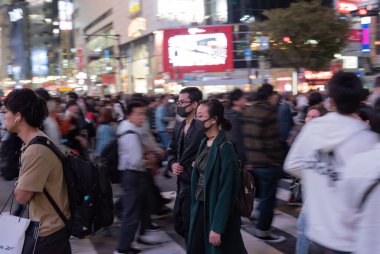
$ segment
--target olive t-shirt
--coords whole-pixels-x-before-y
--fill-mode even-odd
[[[65,226],[62,220],[47,199],[43,192],[44,186],[67,218],[70,218],[69,202],[66,182],[64,178],[62,164],[59,158],[46,146],[37,144],[33,144],[26,148],[26,150],[24,145],[21,157],[20,175],[16,188],[21,190],[35,192],[35,194],[30,202],[29,209],[29,215],[30,219],[39,221],[41,222],[39,236],[44,237],[56,232]]]

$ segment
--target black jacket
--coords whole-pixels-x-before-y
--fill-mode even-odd
[[[192,164],[196,156],[201,142],[205,135],[203,132],[201,132],[195,128],[194,121],[192,121],[186,136],[183,137],[183,130],[185,126],[186,122],[184,121],[175,125],[173,132],[173,137],[170,145],[168,149],[168,168],[171,172],[172,165],[177,162],[184,167],[184,172],[180,175],[178,179],[182,186],[187,186],[190,194],[190,188],[192,169]]]
[[[238,155],[239,160],[241,161],[243,165],[246,163],[246,158],[245,153],[246,151],[244,143],[243,126],[244,122],[243,117],[243,113],[231,109],[226,111],[226,118],[227,118],[231,121],[232,125],[232,130],[226,133],[228,138],[230,139],[233,144]]]

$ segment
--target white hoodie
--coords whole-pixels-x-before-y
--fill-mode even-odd
[[[372,150],[356,155],[350,160],[342,182],[342,194],[344,198],[344,203],[347,207],[349,213],[355,215],[353,223],[355,224],[354,237],[355,241],[354,248],[354,253],[361,254],[376,253],[380,253],[380,243],[379,239],[380,233],[380,218],[379,214],[380,208],[380,184],[369,194],[361,210],[359,210],[359,205],[369,187],[380,178],[380,144],[377,144]]]
[[[351,214],[347,212],[343,203],[341,192],[342,179],[345,173],[344,168],[347,164],[347,160],[356,154],[370,149],[378,140],[378,135],[370,131],[365,123],[352,117],[343,115],[336,113],[328,113],[327,115],[316,119],[306,125],[294,142],[286,159],[284,168],[288,173],[302,178],[305,192],[305,199],[304,210],[306,213],[306,234],[309,239],[323,246],[339,251],[352,251],[353,247],[354,235]]]

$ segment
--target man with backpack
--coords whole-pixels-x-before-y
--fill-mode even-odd
[[[148,239],[144,237],[147,227],[151,224],[150,217],[150,211],[145,199],[149,189],[149,172],[145,169],[156,162],[156,157],[152,155],[144,155],[144,149],[141,138],[139,134],[139,129],[144,125],[146,118],[146,106],[142,102],[136,101],[131,101],[126,108],[126,115],[128,120],[122,121],[118,127],[117,131],[118,137],[118,154],[119,159],[118,168],[121,172],[121,183],[124,191],[123,204],[123,215],[117,250],[113,253],[138,253],[141,251],[131,246],[140,223],[139,242],[147,243]]]
[[[45,101],[29,89],[16,89],[11,92],[5,100],[6,111],[5,118],[6,127],[9,132],[17,133],[26,146],[24,148],[21,155],[21,159],[20,176],[15,191],[16,200],[21,204],[25,204],[29,203],[29,216],[31,220],[40,221],[40,229],[35,252],[37,254],[48,253],[71,254],[71,249],[69,240],[70,234],[67,228],[43,192],[45,188],[49,192],[64,215],[70,219],[69,199],[68,197],[67,184],[63,172],[62,163],[48,147],[36,144],[28,146],[35,138],[40,136],[47,137],[39,129],[48,113]]]

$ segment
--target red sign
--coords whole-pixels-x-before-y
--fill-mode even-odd
[[[116,83],[115,74],[102,74],[101,76],[102,84],[114,84]]]
[[[337,8],[338,12],[343,14],[347,14],[358,9],[358,4],[357,2],[347,1],[339,0],[337,4]]]
[[[310,80],[327,80],[331,79],[333,75],[332,71],[324,71],[318,72],[308,71],[304,71],[305,79]]]
[[[232,33],[232,26],[216,26],[212,27],[204,27],[173,29],[164,30],[163,54],[164,60],[164,72],[170,73],[171,77],[183,77],[183,74],[196,71],[215,72],[221,72],[229,69],[233,69],[233,56]]]
[[[350,29],[349,31],[349,35],[347,39],[348,41],[353,42],[361,42],[362,40],[362,30],[358,29]]]

